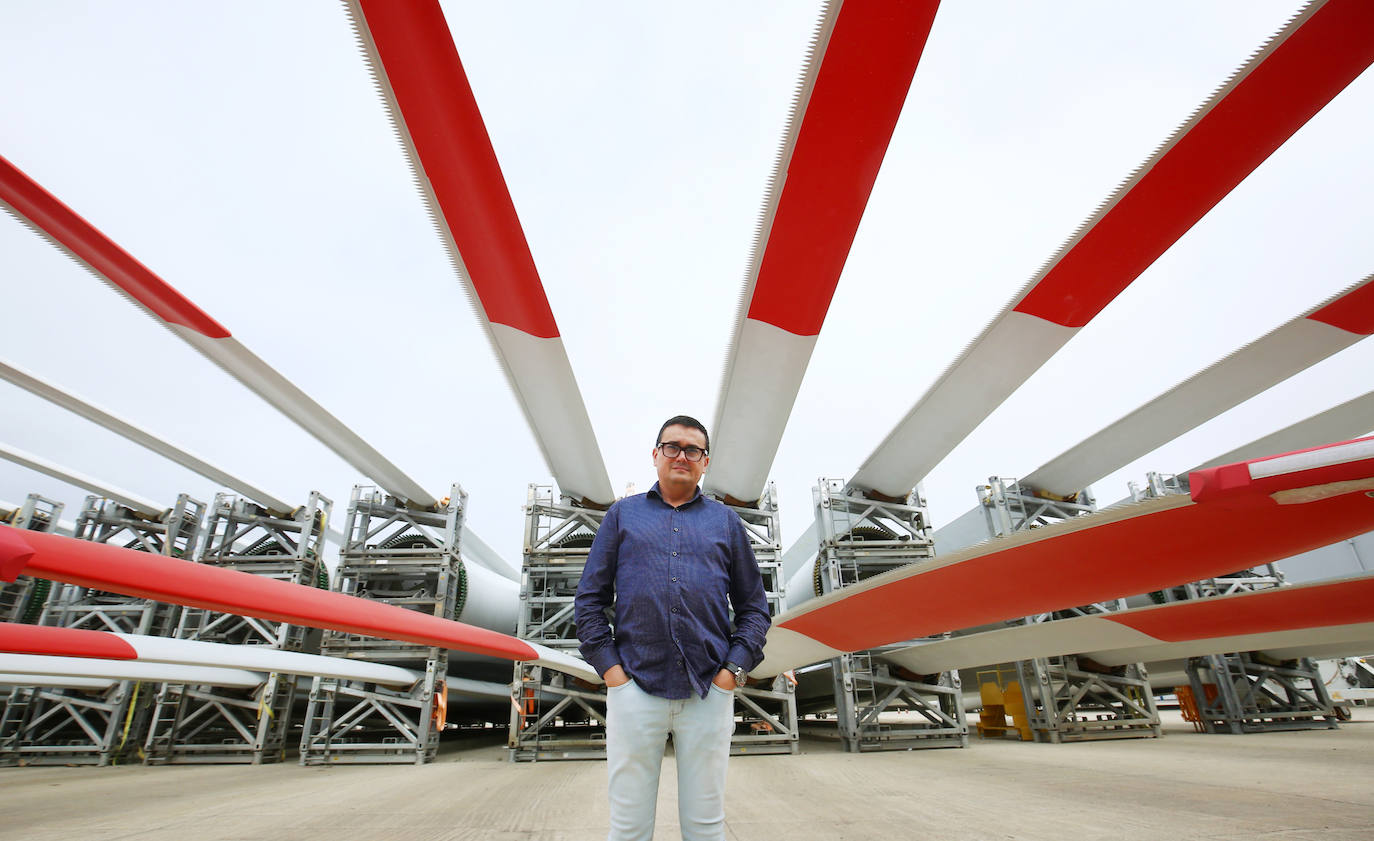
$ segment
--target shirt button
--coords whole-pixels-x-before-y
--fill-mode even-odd
[[[671,612],[675,614],[679,612],[677,607],[671,607]]]
[[[672,552],[672,556],[675,557],[679,556],[678,555],[678,552]]]
[[[674,577],[670,579],[672,580],[671,581],[675,583],[676,582],[679,580],[675,577]]]
[[[680,529],[675,527],[673,530],[675,532],[679,532],[680,530]]]

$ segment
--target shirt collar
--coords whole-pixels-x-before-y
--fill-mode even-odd
[[[702,498],[701,485],[697,485],[694,489],[694,496],[690,499],[677,508],[685,507],[694,503]],[[659,482],[656,481],[647,493],[647,495],[652,495],[656,497],[665,504],[667,504],[662,495],[659,486]]]

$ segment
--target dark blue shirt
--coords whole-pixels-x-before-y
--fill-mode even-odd
[[[582,657],[601,675],[618,662],[641,689],[652,695],[673,700],[706,695],[713,678],[727,661],[752,670],[761,660],[765,636],[771,623],[762,579],[746,532],[736,513],[697,491],[691,500],[676,508],[663,501],[656,482],[650,492],[621,499],[609,509],[592,545],[576,595],[575,616]],[[614,607],[615,628],[608,623],[603,609]],[[733,627],[728,613],[734,607]]]

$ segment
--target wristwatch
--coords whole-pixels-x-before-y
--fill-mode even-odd
[[[733,675],[735,682],[737,688],[745,685],[747,678],[747,670],[735,663],[731,662],[726,662],[722,667]]]

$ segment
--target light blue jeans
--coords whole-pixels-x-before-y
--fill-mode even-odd
[[[724,800],[729,744],[734,724],[733,693],[712,685],[705,699],[694,696],[684,700],[668,700],[647,694],[633,681],[607,690],[607,752],[609,783],[610,823],[609,841],[648,841],[653,836],[660,771],[669,732],[673,737],[678,779],[679,822],[683,841],[724,841]]]

